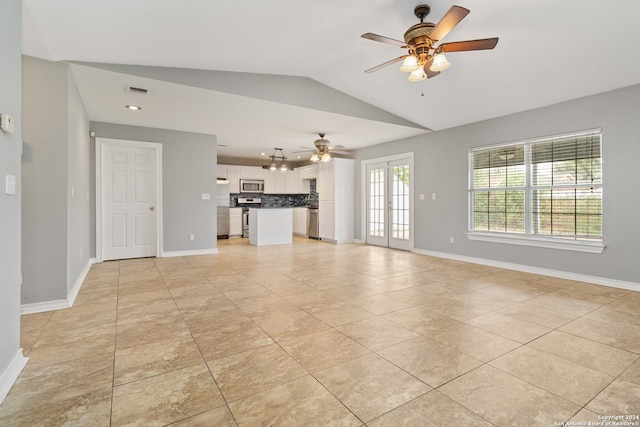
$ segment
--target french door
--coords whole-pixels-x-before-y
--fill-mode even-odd
[[[367,164],[366,174],[367,178],[367,235],[366,242],[370,244],[405,250],[412,250],[412,235],[411,212],[412,208],[411,203],[411,159],[399,159]]]

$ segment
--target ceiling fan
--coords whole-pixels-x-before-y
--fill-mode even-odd
[[[492,38],[445,43],[434,45],[447,35],[470,11],[460,6],[452,6],[440,21],[436,24],[424,22],[424,18],[430,13],[430,5],[417,5],[414,10],[414,14],[420,19],[420,23],[411,26],[404,34],[405,42],[371,33],[365,33],[361,37],[367,39],[400,47],[408,50],[407,54],[391,60],[365,71],[365,73],[372,73],[389,65],[402,61],[401,70],[410,73],[408,80],[413,81],[419,81],[436,76],[451,65],[443,53],[466,51],[494,49],[498,41],[497,37]]]
[[[307,148],[309,149],[304,151],[309,151],[313,150],[313,154],[311,156],[309,160],[315,162],[321,161],[322,162],[327,162],[331,160],[331,154],[348,155],[351,153],[347,150],[346,151],[342,145],[330,145],[330,140],[324,139],[325,133],[319,133],[320,138],[315,140],[314,143],[315,148],[305,147],[299,147],[302,148]]]

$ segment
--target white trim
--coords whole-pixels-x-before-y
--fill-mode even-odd
[[[65,309],[70,308],[71,306],[68,299],[60,299],[58,300],[53,300],[34,303],[26,304],[21,304],[21,315],[40,313],[49,311],[53,311]]]
[[[21,315],[38,313],[66,309],[72,307],[83,283],[92,265],[97,262],[95,258],[90,258],[87,263],[75,281],[73,286],[66,299],[54,300],[21,305]]]
[[[5,371],[0,374],[0,404],[2,403],[25,366],[29,359],[23,355],[22,348],[19,348],[11,361]]]
[[[604,250],[606,246],[599,242],[592,242],[569,240],[555,240],[521,235],[507,234],[497,234],[477,232],[467,232],[466,235],[469,240],[480,241],[538,247],[581,252],[601,254]]]
[[[419,254],[454,260],[500,268],[517,271],[554,277],[564,279],[578,281],[633,291],[640,291],[640,283],[625,281],[603,277],[593,276],[557,270],[543,268],[479,258],[434,251],[418,249],[414,249],[413,252]]]
[[[69,305],[72,307],[83,283],[86,277],[89,272],[92,265],[96,263],[96,258],[90,258],[87,262],[85,266],[77,278],[71,290],[68,295],[67,300],[69,301]]]
[[[96,160],[95,164],[96,176],[96,262],[103,262],[102,253],[102,158],[102,144],[108,144],[135,147],[150,148],[155,149],[157,154],[156,177],[157,205],[156,236],[156,257],[161,257],[163,252],[163,221],[162,178],[162,143],[118,139],[114,139],[105,137],[95,137],[95,150]]]
[[[185,256],[206,255],[215,254],[219,253],[217,248],[210,248],[206,249],[187,250],[179,251],[168,251],[162,253],[162,257],[180,257]]]

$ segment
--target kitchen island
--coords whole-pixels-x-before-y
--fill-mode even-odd
[[[293,221],[293,208],[249,208],[249,244],[257,246],[287,244],[292,244],[293,240],[293,231],[292,227]]]

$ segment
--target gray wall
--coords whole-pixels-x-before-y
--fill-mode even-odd
[[[16,177],[17,186],[15,195],[5,195],[4,184],[0,193],[0,265],[0,378],[4,374],[19,350],[20,336],[21,234],[21,164],[20,160],[22,116],[21,111],[21,40],[22,4],[20,0],[1,0],[0,6],[0,68],[0,112],[9,114],[15,119],[16,131],[12,134],[0,133],[0,175],[3,185],[6,175],[12,175]]]
[[[216,209],[217,137],[213,135],[95,122],[91,122],[91,130],[95,132],[97,137],[162,143],[162,181],[164,251],[179,251],[213,249],[217,248],[216,231]],[[211,193],[211,200],[200,200],[201,193]],[[195,241],[188,240],[189,233],[195,235]],[[92,226],[92,234],[95,234],[95,220]]]
[[[67,272],[68,270],[67,293],[69,293],[88,262],[92,251],[90,238],[91,220],[92,211],[90,205],[92,193],[95,187],[91,187],[91,158],[89,128],[89,120],[82,101],[75,81],[70,70],[67,70],[68,102],[68,132],[67,157],[68,161],[67,186]]]
[[[640,85],[639,85],[555,105],[367,148],[356,152],[356,160],[372,159],[407,152],[414,152],[414,183],[415,223],[414,246],[418,249],[447,253],[639,283],[640,271],[638,264],[640,233],[640,193],[635,178],[640,151]],[[601,255],[467,240],[467,158],[468,148],[594,128],[603,128],[603,195],[604,201],[603,224],[604,242],[607,247]],[[361,239],[361,208],[359,198],[356,202],[356,237]],[[360,162],[356,162],[356,190],[360,191]],[[431,193],[437,193],[437,201],[431,201]],[[417,200],[420,193],[425,194],[425,201]],[[453,236],[455,243],[449,244],[449,236]]]
[[[24,150],[22,166],[23,185],[22,238],[23,283],[22,304],[63,299],[67,298],[67,196],[68,156],[67,152],[68,122],[67,92],[68,82],[68,66],[25,56],[23,60],[23,128]]]

